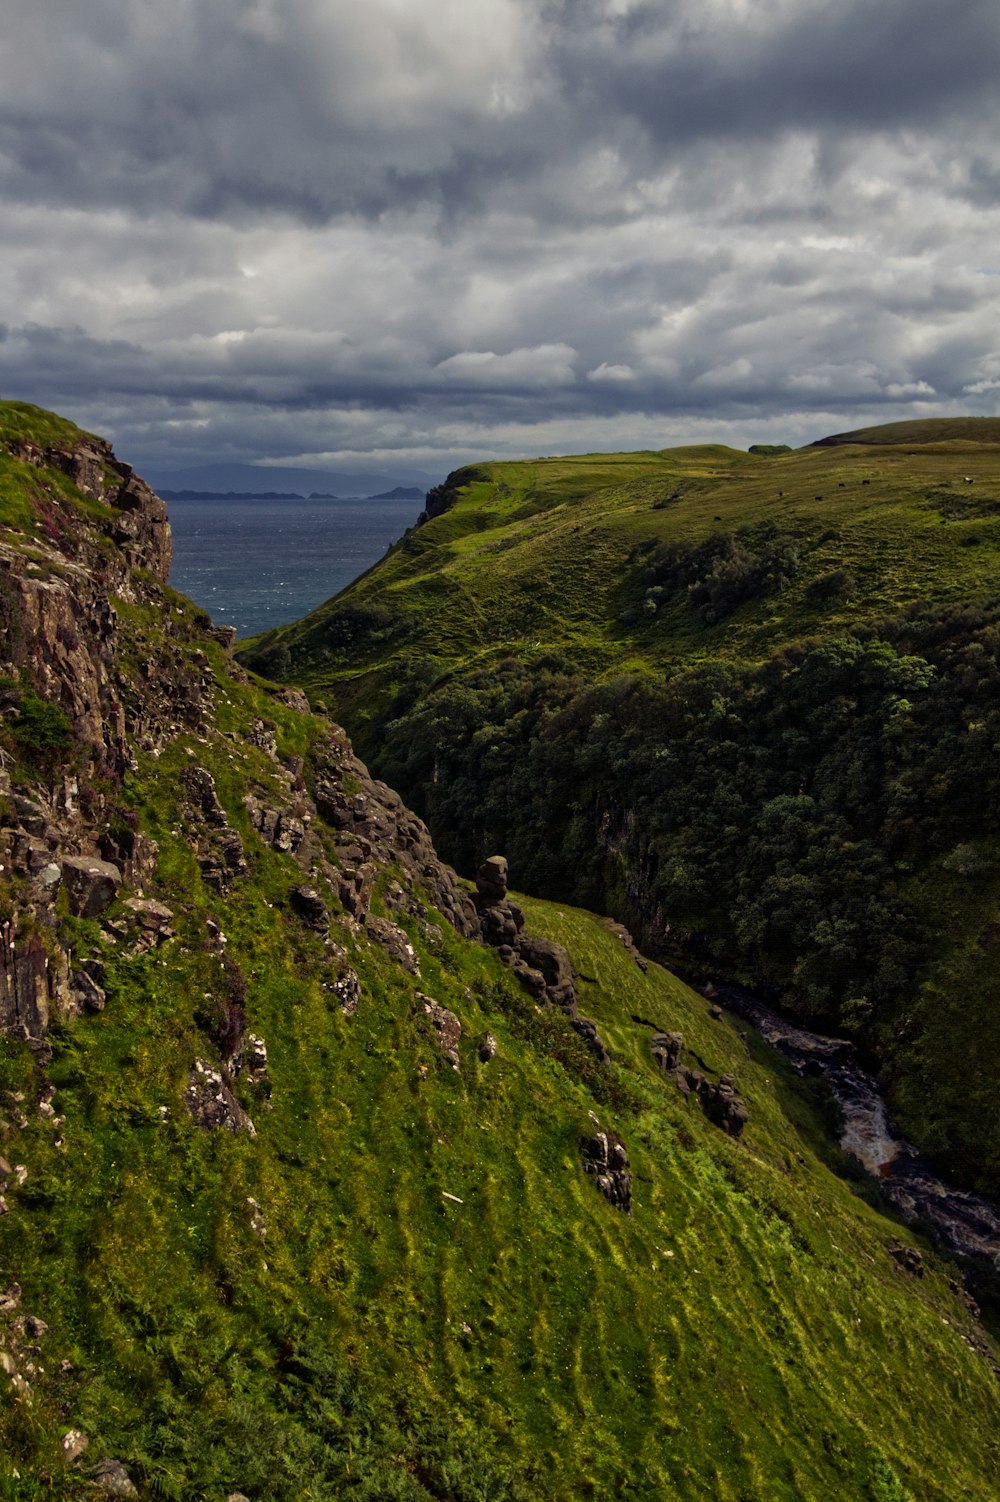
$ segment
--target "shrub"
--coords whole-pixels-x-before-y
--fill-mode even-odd
[[[956,846],[945,859],[943,863],[945,869],[951,873],[967,877],[977,876],[989,868],[989,863],[973,843],[963,843]]]
[[[807,587],[805,593],[807,601],[812,604],[821,605],[834,604],[849,598],[855,587],[855,581],[849,571],[843,568],[838,568],[813,580]]]
[[[22,699],[19,711],[13,723],[13,734],[18,746],[26,750],[36,752],[53,752],[68,747],[72,739],[72,728],[69,720],[60,707],[33,694],[28,694]]]

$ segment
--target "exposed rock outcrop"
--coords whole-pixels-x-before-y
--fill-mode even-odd
[[[334,984],[333,989],[340,1005],[340,1009],[345,1016],[352,1016],[357,1012],[362,992],[361,983],[356,971],[349,967],[344,967]]]
[[[420,969],[416,952],[405,931],[399,926],[386,919],[370,914],[366,921],[366,931],[388,954],[394,961],[410,974],[419,975]]]
[[[70,911],[76,915],[85,918],[94,918],[100,916],[116,897],[122,880],[121,870],[114,864],[95,857],[65,857],[61,863],[62,880],[69,896]]]
[[[733,1138],[739,1138],[749,1118],[747,1107],[737,1090],[734,1077],[728,1074],[723,1074],[717,1083],[710,1080],[700,1071],[681,1067],[675,1071],[675,1078],[679,1088],[685,1096],[697,1095],[707,1118]]]
[[[710,1081],[703,1071],[689,1068],[680,1063],[685,1041],[681,1033],[657,1033],[651,1039],[652,1056],[665,1075],[672,1077],[685,1097],[696,1094],[708,1119],[732,1137],[739,1138],[749,1117],[746,1105],[737,1090],[734,1076],[724,1073],[717,1082]]]
[[[585,1173],[594,1179],[597,1188],[614,1207],[625,1213],[632,1213],[632,1180],[628,1151],[622,1138],[615,1132],[603,1128],[592,1112],[590,1117],[596,1131],[584,1139],[581,1145],[581,1153]]]
[[[749,1116],[745,1103],[737,1090],[734,1076],[725,1073],[717,1083],[703,1081],[699,1089],[702,1106],[707,1117],[729,1135],[737,1139],[741,1135]]]
[[[609,1056],[593,1020],[579,1016],[571,963],[567,951],[554,941],[529,935],[524,930],[524,916],[521,908],[507,897],[508,863],[504,857],[495,854],[483,862],[477,873],[475,903],[479,919],[479,932],[483,941],[496,949],[500,957],[537,1001],[556,1007],[570,1018],[572,1025],[598,1059],[605,1061]]]
[[[290,895],[292,905],[302,918],[307,927],[322,935],[326,935],[330,928],[330,914],[326,903],[313,886],[301,885],[293,889]]]
[[[656,1033],[651,1041],[651,1049],[654,1059],[662,1071],[666,1074],[672,1073],[678,1066],[684,1042],[683,1035],[679,1033]]]
[[[471,465],[453,472],[444,481],[426,492],[424,509],[417,518],[416,526],[418,527],[443,514],[455,504],[463,487],[479,478],[484,478],[483,473]]]
[[[28,932],[21,941],[16,917],[0,925],[0,1032],[24,1038],[42,1039],[48,1027],[51,1014],[57,1000],[50,973],[49,959],[40,934]]]
[[[198,853],[201,871],[204,881],[224,895],[232,890],[233,882],[247,874],[247,866],[242,839],[238,832],[230,827],[228,817],[218,798],[212,774],[200,766],[192,765],[182,773],[182,783],[188,795],[188,814],[187,823],[190,837]]]
[[[622,924],[610,918],[604,918],[601,925],[619,939],[626,951],[644,974],[648,971],[648,962],[637,947],[629,930]]]
[[[285,809],[268,807],[253,795],[247,795],[244,800],[252,824],[267,844],[279,853],[296,853],[306,836],[306,826],[302,819]]]
[[[91,1472],[91,1478],[94,1486],[106,1496],[119,1499],[123,1502],[137,1502],[139,1493],[122,1463],[116,1459],[106,1458],[98,1462]]]
[[[235,1098],[221,1071],[207,1061],[199,1059],[190,1073],[184,1100],[194,1121],[205,1130],[221,1128],[232,1133],[246,1132],[252,1137],[256,1137],[256,1130],[250,1118]]]
[[[438,1003],[431,997],[418,993],[417,999],[434,1030],[438,1049],[456,1071],[460,1066],[459,1044],[462,1032],[461,1025],[456,1015]]]
[[[412,887],[419,886],[463,937],[478,938],[481,930],[474,905],[453,871],[439,859],[426,826],[387,785],[372,778],[364,764],[353,755],[346,737],[339,731],[317,764],[314,797],[318,814],[337,831],[337,853],[341,866],[341,898],[348,909],[360,918],[367,909],[374,874],[363,867],[398,866],[411,890],[409,909],[417,916],[422,905]]]
[[[271,1081],[269,1072],[267,1047],[263,1038],[249,1031],[243,1036],[238,1050],[232,1060],[231,1066],[233,1074],[242,1077],[256,1091],[265,1098],[271,1095]]]

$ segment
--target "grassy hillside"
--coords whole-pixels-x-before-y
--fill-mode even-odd
[[[600,455],[476,465],[448,512],[409,534],[384,561],[302,621],[255,639],[241,655],[357,707],[352,718],[364,741],[364,723],[417,666],[430,661],[439,672],[496,662],[506,655],[565,651],[590,672],[661,667],[687,660],[762,657],[793,636],[853,628],[923,598],[959,603],[991,592],[996,576],[996,549],[1000,534],[1000,469],[994,447],[935,442],[915,452],[852,447],[848,452],[808,449],[777,457],[748,455],[716,445],[630,455]],[[796,548],[796,567],[780,590],[750,594],[720,620],[710,621],[681,594],[645,611],[649,559],[665,546],[694,548],[721,534],[745,531],[750,550],[760,552],[772,535]],[[841,567],[852,575],[847,596],[824,601],[810,588]]]
[[[479,465],[447,482],[449,509],[412,533],[365,577],[303,620],[247,645],[244,661],[302,685],[344,719],[365,755],[427,816],[445,853],[467,871],[491,848],[505,847],[524,886],[616,912],[690,972],[731,975],[773,989],[787,1005],[857,1034],[879,1064],[903,1126],[964,1180],[1000,1193],[1000,1123],[989,1103],[1000,1051],[995,915],[1000,898],[1000,791],[995,770],[1000,684],[1000,463],[992,418],[886,429],[892,440],[758,456],[715,447]]]
[[[598,1062],[560,1011],[536,1005],[492,950],[459,936],[430,896],[451,889],[393,794],[369,781],[338,727],[241,674],[202,613],[167,588],[159,504],[90,440],[74,440],[74,495],[58,495],[63,435],[31,457],[24,502],[52,528],[0,524],[0,616],[7,671],[0,684],[0,1492],[6,1502],[110,1496],[216,1502],[236,1492],[259,1502],[347,1496],[367,1502],[564,1502],[581,1497],[779,1502],[990,1502],[1000,1475],[995,1354],[955,1270],[918,1245],[832,1147],[825,1098],[663,969],[640,969],[620,940],[587,911],[526,899],[527,929],[568,947],[583,1009],[594,1018],[611,1056]],[[735,1077],[750,1117],[739,1141],[726,1135],[654,1065],[653,1030],[681,1030],[684,1064]],[[631,1215],[612,1207],[583,1168],[595,1118],[626,1141],[634,1181]],[[461,1026],[456,1067],[440,1045],[434,1008]],[[345,807],[372,813],[368,837],[340,818]]]
[[[999,1476],[996,1381],[977,1345],[983,1334],[933,1258],[923,1278],[900,1269],[889,1250],[906,1232],[858,1197],[801,1086],[755,1041],[708,1017],[706,1003],[654,966],[646,977],[589,914],[528,902],[529,924],[570,946],[629,1103],[611,1108],[535,1045],[506,975],[490,955],[443,930],[440,942],[412,929],[423,974],[418,982],[339,929],[364,984],[364,1003],[352,1019],[331,1005],[328,954],[288,911],[283,859],[252,847],[253,879],[227,903],[204,888],[176,828],[173,786],[191,748],[182,736],[167,758],[141,766],[129,792],[144,823],[163,842],[155,893],[174,907],[178,939],[135,961],[108,952],[107,1009],[56,1033],[50,1074],[66,1147],[58,1150],[49,1121],[33,1119],[16,1141],[29,1178],[0,1227],[0,1272],[48,1328],[30,1402],[8,1387],[0,1396],[0,1496],[84,1495],[60,1461],[59,1438],[71,1425],[89,1436],[91,1454],[120,1456],[144,1496],[217,1499],[236,1487],[253,1497],[645,1498],[814,1499],[991,1499]],[[246,975],[249,1023],[268,1040],[271,1102],[245,1095],[257,1138],[203,1132],[187,1118],[181,1093],[193,1060],[207,1051],[202,996],[218,992],[220,963],[198,940],[210,915],[224,927],[228,955]],[[656,1072],[635,1015],[684,1033],[690,1059],[736,1074],[751,1114],[743,1141],[731,1142]],[[637,1179],[634,1216],[613,1211],[583,1174],[578,1153],[591,1110],[627,1137]],[[418,989],[456,1010],[466,1036],[460,1074],[443,1064],[413,1013]],[[267,779],[262,757],[218,745],[211,760],[235,823],[241,778]],[[23,1045],[5,1045],[4,1087],[35,1099],[37,1070]],[[473,1041],[490,1027],[501,1047],[490,1065],[477,1062]],[[280,713],[282,747],[303,747],[303,730]],[[240,694],[232,723],[259,706]]]
[[[995,444],[1000,442],[1000,419],[991,417],[964,417],[954,418],[913,420],[875,426],[835,435],[819,440],[816,446],[833,446],[847,444],[882,445],[898,444],[909,445],[925,445],[938,442],[969,442]]]

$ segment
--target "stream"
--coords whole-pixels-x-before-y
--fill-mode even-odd
[[[884,1194],[906,1222],[928,1233],[943,1249],[963,1258],[985,1259],[1000,1273],[1000,1207],[967,1191],[956,1189],[938,1177],[912,1145],[892,1133],[887,1110],[875,1079],[862,1068],[853,1043],[807,1032],[737,988],[718,986],[711,998],[753,1026],[765,1041],[782,1052],[801,1075],[820,1075],[826,1079],[844,1116],[839,1145],[861,1163],[871,1176],[878,1178]]]

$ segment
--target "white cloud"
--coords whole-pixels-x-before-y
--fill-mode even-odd
[[[575,351],[564,343],[528,348],[521,348],[502,355],[489,351],[468,351],[455,354],[435,365],[435,374],[444,381],[462,387],[496,389],[510,388],[527,390],[572,384],[575,380],[574,361]]]
[[[635,380],[635,373],[631,366],[626,364],[610,364],[603,361],[600,365],[588,371],[586,375],[587,380],[595,382],[629,382]]]

